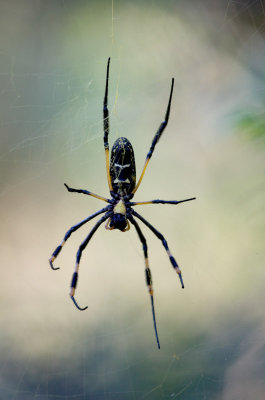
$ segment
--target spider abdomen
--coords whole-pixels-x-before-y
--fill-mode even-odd
[[[115,142],[113,146],[111,151],[110,164],[110,174],[113,191],[121,196],[124,196],[132,193],[133,189],[135,188],[136,178],[136,174],[134,153],[133,148],[129,140],[124,137],[119,137]]]

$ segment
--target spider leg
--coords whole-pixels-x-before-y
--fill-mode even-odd
[[[80,193],[84,194],[89,195],[96,198],[104,201],[110,203],[112,203],[112,201],[106,198],[99,195],[93,193],[89,191],[81,189],[76,189],[70,188],[65,182],[64,184],[65,186],[69,192],[73,192]]]
[[[60,252],[66,241],[68,240],[72,233],[79,229],[80,227],[98,215],[107,211],[108,211],[110,206],[108,206],[104,208],[91,215],[85,219],[73,226],[67,231],[64,237],[64,238],[60,244],[54,251],[50,259],[49,260],[50,265],[53,270],[55,270],[59,269],[59,267],[55,267],[53,266],[53,262]]]
[[[192,198],[190,198],[178,201],[172,200],[174,201],[158,200],[154,200],[139,202],[130,202],[130,206],[140,205],[151,204],[174,204],[174,205],[185,202],[197,199],[194,197]]]
[[[132,193],[136,192],[142,180],[146,170],[147,166],[154,151],[155,147],[168,123],[170,112],[171,103],[173,90],[174,84],[174,78],[172,78],[171,88],[170,93],[169,100],[164,120],[160,125],[153,139],[151,146],[147,155],[146,158],[142,173]]]
[[[145,269],[146,283],[149,291],[151,302],[152,311],[154,328],[158,347],[160,350],[160,345],[157,330],[155,312],[154,306],[153,293],[152,278],[150,268],[149,269],[148,253],[146,240],[138,224],[132,216],[128,215],[128,218],[130,221],[134,226],[136,230],[140,240],[142,244],[144,254],[145,262]]]
[[[75,291],[77,285],[78,277],[79,265],[83,250],[85,249],[88,243],[98,228],[105,220],[109,218],[109,217],[112,213],[112,210],[111,212],[107,212],[104,216],[101,217],[91,230],[87,237],[86,238],[81,244],[78,250],[76,257],[76,261],[75,270],[72,277],[70,295],[71,298],[77,308],[82,311],[88,308],[87,306],[83,308],[79,307],[74,297]]]
[[[103,104],[103,119],[104,139],[105,156],[106,162],[106,168],[108,184],[110,192],[113,191],[110,174],[109,159],[109,145],[108,141],[109,129],[109,121],[108,100],[108,90],[109,72],[110,56],[108,59],[107,67],[106,82],[104,99]]]
[[[169,257],[170,261],[172,265],[179,277],[181,284],[182,288],[184,288],[184,285],[181,273],[181,271],[175,259],[171,253],[168,246],[167,242],[162,234],[157,230],[146,220],[139,214],[136,211],[132,210],[131,209],[131,213],[136,217],[142,221],[162,242],[163,246],[164,246]]]

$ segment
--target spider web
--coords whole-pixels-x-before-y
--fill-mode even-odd
[[[142,2],[113,1],[21,1],[1,2],[0,44],[1,202],[1,250],[2,260],[0,357],[0,398],[16,400],[157,399],[261,399],[265,397],[264,366],[264,255],[262,249],[264,230],[264,63],[265,9],[262,1],[206,1],[186,2],[164,1]],[[165,235],[172,252],[182,267],[185,287],[182,291],[162,245],[143,227],[148,244],[150,263],[154,284],[157,321],[161,350],[157,350],[153,329],[150,302],[144,279],[144,262],[140,242],[132,228],[126,235],[99,229],[83,255],[76,295],[81,306],[88,305],[86,313],[77,312],[67,296],[77,248],[93,225],[86,225],[72,236],[56,261],[60,271],[49,271],[48,259],[68,228],[103,206],[97,199],[66,193],[63,183],[107,196],[102,131],[102,106],[107,57],[111,56],[109,98],[110,118],[110,145],[118,136],[127,136],[134,146],[138,177],[153,136],[164,115],[172,75],[176,79],[169,124],[156,149],[135,200],[178,199],[195,196],[198,200],[182,206],[140,206],[136,209]]]

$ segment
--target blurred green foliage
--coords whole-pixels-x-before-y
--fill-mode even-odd
[[[241,134],[250,139],[263,139],[258,142],[262,141],[265,145],[265,114],[259,115],[258,115],[254,113],[246,112],[239,117],[237,121],[237,131]]]

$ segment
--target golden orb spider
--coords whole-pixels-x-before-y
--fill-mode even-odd
[[[131,201],[141,182],[156,145],[168,123],[169,118],[174,82],[174,77],[172,80],[170,94],[167,108],[164,120],[160,125],[154,137],[150,148],[147,154],[144,166],[138,181],[136,185],[136,173],[134,153],[132,145],[127,138],[121,137],[116,140],[111,151],[110,161],[109,158],[109,145],[108,141],[109,129],[108,94],[109,71],[110,57],[107,64],[106,82],[103,109],[104,144],[105,152],[107,178],[111,199],[103,197],[86,190],[70,188],[66,183],[65,185],[68,191],[86,194],[107,202],[109,205],[93,214],[77,224],[71,227],[66,233],[63,240],[53,253],[49,260],[50,266],[54,271],[60,268],[54,267],[53,262],[60,252],[65,243],[74,232],[86,223],[102,213],[105,213],[94,226],[86,238],[81,244],[76,255],[76,262],[71,284],[70,296],[76,307],[83,312],[87,307],[81,308],[76,301],[74,296],[77,285],[79,266],[82,253],[92,237],[101,224],[106,221],[105,228],[109,230],[118,229],[124,232],[130,229],[129,221],[134,226],[142,244],[145,262],[145,272],[146,282],[150,295],[154,327],[158,349],[160,346],[156,324],[153,295],[153,290],[151,272],[149,266],[147,245],[146,240],[134,216],[149,228],[162,243],[167,253],[172,265],[179,277],[183,289],[184,287],[181,271],[175,259],[169,249],[167,242],[162,234],[132,208],[134,206],[148,204],[177,204],[193,200],[195,197],[177,201],[156,200],[136,202]]]

